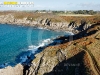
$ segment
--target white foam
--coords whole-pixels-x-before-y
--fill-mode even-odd
[[[53,42],[51,39],[45,39],[47,40],[43,40],[42,43],[39,44],[39,47],[42,47],[49,44]]]
[[[40,42],[38,46],[32,45],[28,46],[28,50],[32,50],[33,54],[36,50],[38,50],[39,47],[42,47],[47,45],[53,42],[51,39],[45,39],[47,40],[42,40],[44,41]]]
[[[38,50],[38,48],[46,46],[49,44],[54,42],[54,41],[50,39],[46,39],[44,40],[37,45],[39,46],[32,45],[28,46],[28,50],[31,50],[33,54],[34,53]],[[22,63],[23,62],[24,62],[28,59],[27,56],[22,57],[20,58]],[[61,43],[61,40],[59,40],[55,42],[60,43]],[[69,33],[72,35],[74,34],[70,32],[66,32]]]
[[[49,29],[41,27],[38,27],[38,29],[42,29],[49,30]]]
[[[70,33],[70,35],[74,35],[75,34],[69,31],[66,31],[66,33]]]
[[[47,39],[42,42],[47,42],[51,41],[51,39]]]
[[[43,29],[45,28],[39,27],[37,28],[39,29]]]
[[[29,45],[31,46],[28,46],[28,50],[32,50],[37,47],[33,45]]]

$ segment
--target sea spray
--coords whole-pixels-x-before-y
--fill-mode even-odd
[[[42,46],[43,47],[53,42],[52,41],[51,39],[54,38],[56,38],[57,36],[68,35],[66,34],[70,35],[69,33],[65,32],[60,32],[60,31],[58,32],[50,30],[42,29],[35,28],[31,28],[32,29],[31,38],[31,42],[33,43],[29,44],[28,45],[27,38],[27,33],[30,28],[31,27],[27,26],[22,26],[12,25],[4,24],[0,24],[0,66],[1,64],[0,68],[4,67],[5,66],[12,65],[10,66],[14,65],[13,66],[17,64],[18,63],[22,63],[26,62],[27,59],[34,59],[34,54],[38,53],[42,50]],[[43,34],[41,34],[41,38],[43,39],[38,39],[39,36],[38,36],[40,32],[43,32]]]

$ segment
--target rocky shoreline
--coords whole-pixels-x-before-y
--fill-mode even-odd
[[[45,18],[46,19],[42,18],[38,18],[34,20],[32,20],[33,18],[28,19],[28,17],[26,17],[21,19],[17,19],[11,14],[7,14],[9,15],[1,15],[0,18],[0,23],[3,24],[19,25],[27,26],[40,27],[46,29],[54,30],[67,31],[73,32],[75,34],[79,32],[79,30],[83,30],[87,29],[90,25],[85,22],[87,21],[81,21],[80,24],[77,24],[73,21],[69,22],[71,23],[67,22],[52,22],[51,19]]]
[[[0,75],[67,75],[65,74],[72,75],[76,74],[79,75],[88,75],[88,72],[91,75],[93,74],[96,75],[98,74],[99,75],[94,69],[96,67],[91,66],[92,63],[91,63],[87,65],[92,59],[89,59],[90,57],[87,51],[87,47],[91,52],[91,48],[90,47],[88,48],[87,46],[92,46],[94,49],[95,47],[94,43],[99,46],[100,36],[99,37],[100,28],[100,24],[91,25],[87,25],[85,21],[82,21],[78,27],[74,22],[68,23],[67,22],[65,23],[59,22],[61,23],[54,23],[52,22],[48,19],[39,19],[35,21],[31,21],[26,19],[28,18],[20,19],[15,19],[13,15],[9,14],[10,15],[0,16],[0,23],[4,24],[8,24],[23,25],[28,26],[41,27],[47,29],[55,30],[70,31],[74,33],[76,35],[58,37],[59,38],[54,39],[54,41],[52,45],[51,44],[43,48],[39,48],[42,49],[43,49],[43,51],[35,55],[35,59],[33,61],[32,59],[29,65],[22,64],[24,65],[19,64],[14,67],[9,67],[9,66],[3,69],[0,69]],[[56,42],[60,40],[62,42],[58,43]],[[91,41],[93,44],[94,45],[91,45]],[[85,68],[88,69],[90,70],[85,70]],[[93,39],[93,43],[92,40],[89,39]],[[99,47],[97,50],[99,51]],[[88,60],[89,62],[85,61]],[[84,44],[85,42],[85,46]],[[85,48],[86,50],[84,50]],[[96,29],[93,29],[94,28]]]

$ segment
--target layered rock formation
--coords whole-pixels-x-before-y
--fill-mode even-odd
[[[5,23],[9,24],[24,25],[25,27],[25,25],[37,27],[40,27],[53,30],[59,30],[66,31],[70,31],[74,33],[78,33],[79,31],[87,29],[90,25],[86,24],[86,22],[84,21],[80,22],[80,25],[77,25],[75,21],[68,22],[64,21],[66,22],[52,22],[51,19],[45,18],[37,18],[33,20],[33,18],[31,18],[25,17],[21,19],[15,18],[15,16],[11,14],[7,14],[9,15],[1,15],[0,18],[0,23],[6,24]]]
[[[99,64],[100,60],[100,35],[99,37],[100,31],[100,24],[97,24],[93,25],[89,28],[87,30],[83,31],[78,34],[72,36],[66,37],[65,36],[63,37],[58,38],[55,40],[61,40],[63,41],[62,44],[58,44],[51,46],[45,48],[41,53],[37,54],[35,59],[33,60],[31,65],[29,69],[27,70],[26,71],[26,75],[99,75],[100,73],[100,62]]]
[[[48,19],[41,20],[31,21],[26,19],[28,18],[17,20],[12,17],[13,18],[8,21],[5,20],[7,19],[1,20],[3,18],[0,18],[0,22],[3,23],[8,23],[8,22],[12,24],[18,24],[16,23],[23,24],[27,24],[36,26],[38,24],[39,24],[38,26],[46,27],[50,29],[50,28],[61,29],[61,26],[64,31],[64,28],[67,32],[67,28],[66,27],[70,28],[75,29],[80,32],[77,33],[77,34],[69,36],[64,36],[56,38],[53,43],[44,48],[43,51],[35,55],[35,59],[32,61],[30,65],[23,65],[23,66],[19,64],[12,68],[13,67],[8,67],[0,70],[0,75],[100,75],[100,40],[100,23],[88,26],[84,20],[83,22],[82,20],[81,25],[78,26],[73,22],[72,21],[69,25],[65,23],[59,22],[62,24],[57,23],[53,23]],[[58,41],[61,41],[59,44]],[[34,24],[35,22],[35,25]]]

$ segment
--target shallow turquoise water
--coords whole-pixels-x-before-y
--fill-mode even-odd
[[[70,33],[60,32],[52,31],[44,29],[40,29],[26,26],[27,27],[22,26],[12,25],[4,24],[0,24],[0,64],[12,62],[12,63],[16,63],[16,60],[15,60],[18,55],[25,51],[28,51],[31,46],[31,45],[36,47],[37,46],[41,45],[42,42],[42,45],[44,40],[54,38],[58,36],[67,34],[70,35]]]

